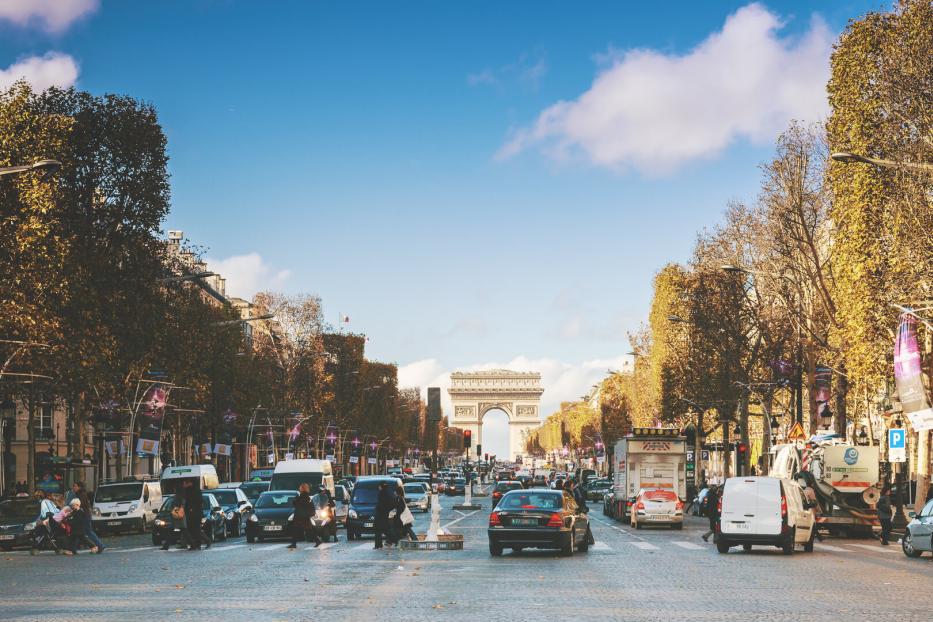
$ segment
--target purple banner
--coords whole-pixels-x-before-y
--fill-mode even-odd
[[[913,428],[918,431],[933,429],[933,411],[930,407],[929,401],[923,386],[921,360],[916,331],[916,320],[912,314],[902,314],[894,349],[894,372],[898,398]]]
[[[159,448],[165,409],[167,405],[168,388],[161,384],[153,384],[148,391],[142,404],[142,428],[137,443],[136,450],[138,454],[155,456],[159,455]]]

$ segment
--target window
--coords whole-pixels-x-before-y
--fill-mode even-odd
[[[921,511],[920,516],[923,517],[928,517],[933,516],[933,500],[930,500],[924,507]]]
[[[38,426],[40,431],[52,430],[53,422],[52,423],[53,415],[53,409],[54,405],[51,403],[42,403],[38,421]]]

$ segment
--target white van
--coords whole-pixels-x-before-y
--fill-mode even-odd
[[[200,465],[189,465],[169,467],[164,470],[161,477],[162,491],[166,494],[176,494],[180,492],[182,482],[186,480],[192,480],[201,491],[213,490],[219,487],[219,479],[214,466],[209,464]]]
[[[123,481],[100,484],[95,491],[92,515],[92,523],[96,533],[135,531],[144,533],[154,519],[162,503],[162,496],[160,483],[156,481],[142,480],[132,478]]]
[[[323,484],[329,491],[333,498],[335,491],[331,463],[325,460],[309,459],[282,460],[276,464],[269,487],[269,491],[277,491],[281,490],[296,491],[302,483],[308,483],[311,488],[311,495],[315,494],[317,488]]]
[[[754,545],[769,545],[781,548],[785,555],[793,554],[795,545],[802,544],[806,552],[812,552],[815,535],[815,516],[813,510],[806,502],[801,487],[794,480],[768,477],[732,477],[725,482],[721,500],[721,509],[717,542],[717,548],[720,553],[727,553],[732,546],[742,545],[747,552]]]

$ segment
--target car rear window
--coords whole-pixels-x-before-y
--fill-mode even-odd
[[[504,496],[498,507],[502,509],[535,509],[558,510],[562,508],[562,496],[555,494],[545,494],[529,492],[527,493],[521,493],[512,492]]]
[[[649,490],[644,493],[644,499],[651,501],[677,501],[677,495],[671,491],[665,490]]]

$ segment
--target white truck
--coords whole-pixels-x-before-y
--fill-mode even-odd
[[[613,453],[614,466],[613,503],[612,514],[617,520],[628,521],[636,497],[641,489],[664,489],[674,491],[682,502],[686,496],[686,438],[680,435],[680,430],[671,428],[634,428],[632,433],[616,442]]]

